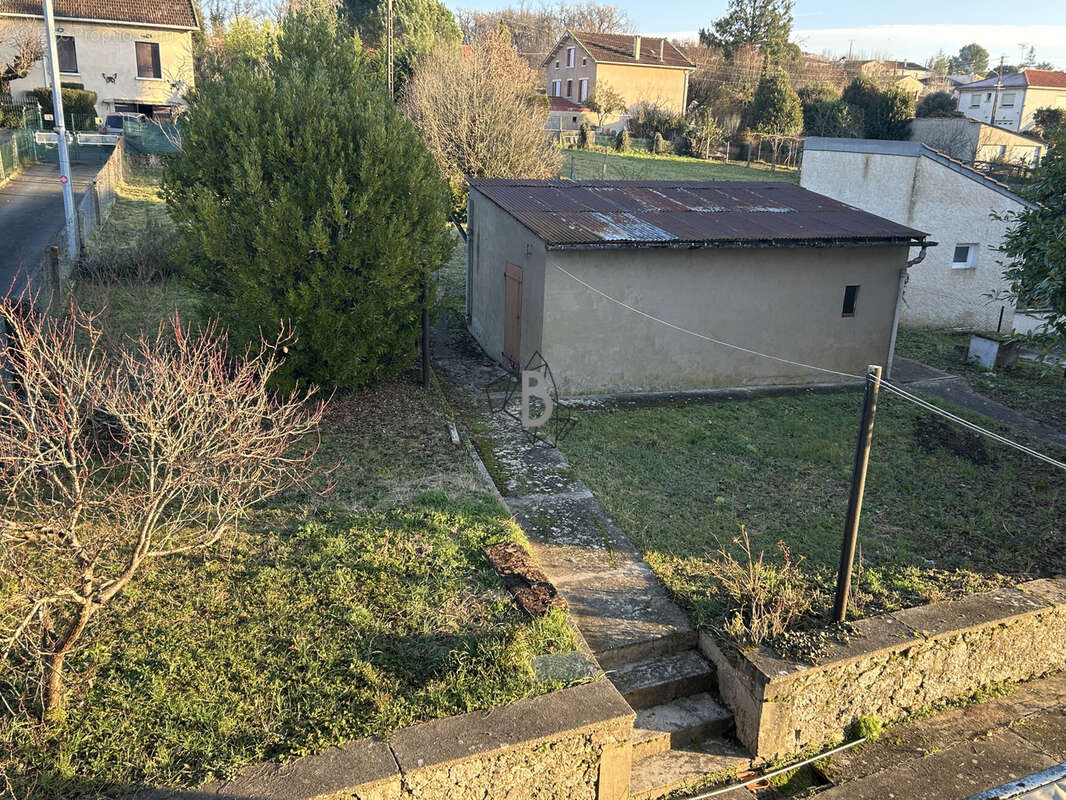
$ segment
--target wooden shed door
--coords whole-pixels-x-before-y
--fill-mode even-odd
[[[520,369],[520,344],[522,297],[522,268],[509,263],[506,265],[505,278],[506,291],[505,298],[505,314],[504,349],[503,354],[505,365],[513,369]]]

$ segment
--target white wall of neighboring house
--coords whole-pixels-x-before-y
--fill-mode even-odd
[[[82,84],[84,88],[97,94],[97,115],[103,117],[125,104],[141,104],[149,106],[184,106],[183,97],[193,83],[192,31],[185,29],[99,22],[77,22],[56,18],[57,35],[73,37],[78,71],[60,74],[61,83]],[[39,61],[26,77],[11,82],[11,94],[16,99],[26,96],[35,88],[46,86],[45,62]],[[137,42],[158,46],[160,77],[138,76]],[[43,37],[43,20],[25,20],[40,26]]]
[[[1066,89],[1061,88],[1023,87],[987,87],[962,90],[959,94],[958,110],[971,119],[1015,131],[1025,131],[1033,128],[1033,115],[1039,108],[1066,108]],[[993,122],[993,108],[995,117]]]
[[[900,316],[906,323],[938,327],[968,327],[995,331],[1003,308],[1003,326],[1010,328],[1014,307],[986,296],[1007,289],[997,251],[1008,224],[992,217],[1024,209],[1025,201],[976,172],[949,161],[918,142],[905,142],[808,138],[804,151],[801,186],[889,219],[929,233],[938,246],[928,249],[924,260],[910,269]],[[969,246],[965,263],[955,263],[957,247]]]

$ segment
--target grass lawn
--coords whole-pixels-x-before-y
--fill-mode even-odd
[[[690,180],[694,181],[721,180],[756,181],[776,180],[798,182],[798,171],[779,169],[775,172],[770,172],[768,167],[748,167],[739,163],[726,163],[673,155],[658,156],[634,152],[622,154],[612,152],[607,154],[606,179],[637,180]],[[600,179],[604,157],[602,148],[598,151],[588,151],[575,149],[564,149],[560,177],[570,177],[573,161],[573,178],[579,180]]]
[[[97,626],[71,667],[85,680],[63,725],[44,731],[29,726],[0,729],[0,748],[15,753],[16,765],[41,780],[31,797],[74,797],[111,785],[115,796],[141,785],[193,785],[253,761],[292,757],[418,721],[496,705],[557,687],[534,680],[529,664],[536,654],[573,647],[572,634],[558,612],[531,625],[515,607],[479,548],[519,536],[517,529],[491,500],[452,502],[441,493],[428,493],[408,507],[353,515],[327,511],[306,516],[265,509],[234,543],[211,553],[172,560],[137,580]]]
[[[922,328],[900,327],[897,341],[896,354],[921,361],[932,366],[966,378],[974,390],[1061,431],[1066,432],[1066,381],[1061,367],[1045,367],[1022,361],[1009,371],[990,371],[968,362],[964,354],[970,339],[970,332]],[[957,350],[960,346],[965,350],[961,353]]]
[[[465,450],[450,443],[445,404],[438,391],[422,391],[413,372],[359,391],[332,397],[322,428],[320,495],[288,492],[255,511],[233,540],[208,552],[156,561],[90,628],[70,666],[73,682],[66,721],[44,728],[22,718],[0,718],[0,794],[6,774],[24,797],[121,796],[143,785],[195,785],[261,759],[284,759],[419,721],[490,707],[561,687],[534,677],[531,660],[540,654],[573,650],[578,644],[561,611],[534,623],[517,610],[480,548],[521,537],[521,532],[482,489]],[[146,283],[76,281],[73,295],[87,309],[110,306],[104,317],[126,335],[153,328],[170,309],[190,309],[197,297],[178,277]],[[9,702],[17,687],[0,683],[0,695]]]
[[[732,540],[745,525],[756,550],[777,558],[777,541],[784,541],[819,586],[814,601],[818,613],[829,609],[839,555],[861,399],[858,393],[802,395],[737,403],[582,412],[578,424],[561,445],[579,476],[590,486],[698,625],[719,625],[725,603],[708,569],[722,542],[738,555]],[[959,595],[1018,580],[1066,572],[1066,475],[990,442],[974,444],[903,401],[883,393],[877,416],[860,536],[861,562],[854,612],[867,615]]]

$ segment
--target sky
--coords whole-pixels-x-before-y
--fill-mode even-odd
[[[793,38],[806,52],[820,53],[827,49],[834,55],[847,55],[850,46],[855,57],[877,56],[921,62],[941,49],[950,54],[969,42],[978,42],[989,51],[993,64],[1003,55],[1008,63],[1020,61],[1021,43],[1035,46],[1038,60],[1053,62],[1058,69],[1066,69],[1066,2],[1060,0],[935,0],[924,2],[912,0],[890,3],[849,0],[795,0]],[[700,27],[707,27],[726,12],[727,0],[603,0],[625,9],[640,33],[693,39]],[[450,7],[486,9],[519,4],[517,0],[445,0]],[[529,5],[537,5],[538,0],[527,0]]]

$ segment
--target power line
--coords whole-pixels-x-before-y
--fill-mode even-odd
[[[761,352],[687,329],[643,311],[611,296],[581,279],[557,264],[552,264],[555,268],[589,290],[613,303],[641,316],[684,334],[725,347],[785,364],[843,377],[866,380],[866,376],[837,371]],[[930,412],[946,418],[968,429],[1065,471],[1065,463],[949,412],[883,379],[879,379],[880,385],[888,391]]]

